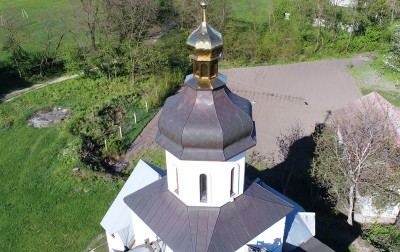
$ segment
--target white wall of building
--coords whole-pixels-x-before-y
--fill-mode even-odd
[[[400,204],[394,205],[388,205],[380,209],[376,208],[373,203],[373,198],[370,196],[363,196],[357,195],[357,203],[358,213],[355,213],[354,217],[357,222],[364,223],[372,223],[376,222],[384,224],[391,224],[395,223],[397,217],[400,211]]]
[[[279,221],[269,228],[260,234],[236,251],[237,252],[247,252],[248,248],[247,244],[253,245],[258,247],[260,248],[264,248],[268,251],[280,252],[282,251],[282,247],[284,232],[286,217],[284,217]]]
[[[140,219],[132,210],[131,212],[133,229],[134,229],[135,238],[135,242],[134,246],[138,246],[144,244],[146,239],[149,239],[150,242],[158,240],[157,239],[157,235]]]
[[[113,235],[106,232],[107,241],[108,245],[109,251],[112,252],[115,250],[124,251],[125,249],[124,245],[121,238],[118,233],[113,234]]]
[[[234,193],[233,197],[237,197],[243,193],[244,180],[245,174],[245,161],[246,151],[225,162],[209,161],[186,161],[180,160],[167,151],[166,152],[166,159],[168,178],[168,186],[169,190],[184,202],[187,206],[206,206],[219,207],[230,201],[231,195],[231,172],[234,168],[234,178],[233,189]],[[203,173],[207,176],[207,202],[201,202],[200,197],[200,177]]]

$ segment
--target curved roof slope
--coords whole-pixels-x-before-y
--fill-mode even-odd
[[[131,208],[134,213],[138,216],[174,251],[185,251],[189,252],[202,251],[230,252],[238,249],[293,211],[293,206],[256,183],[251,183],[242,195],[236,198],[235,201],[228,203],[221,207],[188,207],[168,190],[167,178],[165,177],[148,186],[124,198],[124,202]]]
[[[177,157],[182,160],[225,161],[246,150],[256,145],[254,123],[252,119],[252,107],[250,102],[244,98],[234,94],[225,86],[212,90],[197,90],[185,85],[181,92],[167,99],[161,116],[158,123],[159,128],[156,141],[159,145]]]

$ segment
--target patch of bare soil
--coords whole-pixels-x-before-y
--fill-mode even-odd
[[[53,126],[61,124],[64,121],[73,116],[73,114],[71,111],[57,107],[54,107],[52,111],[40,112],[36,113],[29,119],[28,126],[30,126],[36,128],[44,128]]]
[[[358,252],[379,252],[379,250],[371,245],[360,237],[356,238],[351,244],[354,250]]]
[[[83,252],[106,252],[110,251],[108,249],[107,239],[105,233],[103,233],[99,235],[92,241],[91,241],[89,245]]]

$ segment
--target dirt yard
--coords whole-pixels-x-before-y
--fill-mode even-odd
[[[311,134],[314,130],[316,123],[322,123],[329,117],[329,112],[347,104],[361,97],[361,93],[356,86],[355,82],[348,72],[348,65],[360,66],[370,59],[359,56],[352,59],[330,60],[292,64],[244,68],[238,68],[220,71],[228,77],[228,86],[233,92],[250,100],[253,104],[253,118],[256,123],[257,139],[257,146],[253,149],[266,157],[276,150],[276,138],[295,124],[300,124],[306,134]],[[135,153],[153,145],[157,130],[157,124],[160,112],[149,124],[127,152],[126,161],[130,160]]]

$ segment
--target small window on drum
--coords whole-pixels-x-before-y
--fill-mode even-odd
[[[199,77],[205,78],[209,76],[209,70],[207,64],[205,64],[205,63],[201,65],[201,76]]]
[[[207,202],[207,176],[205,174],[201,174],[200,177],[200,201],[203,202]]]
[[[235,194],[234,185],[235,187],[235,168],[232,168],[231,172],[230,191],[230,196],[234,196]]]

